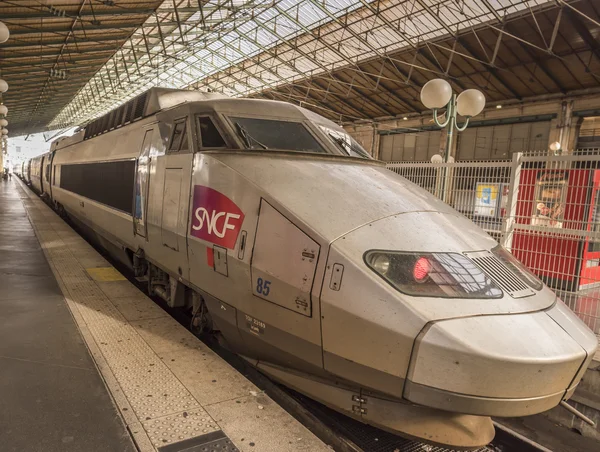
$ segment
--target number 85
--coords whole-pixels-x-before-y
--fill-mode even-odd
[[[267,280],[262,281],[264,280],[261,278],[257,278],[257,281],[256,292],[265,296],[268,296],[270,292],[270,286],[271,282]]]

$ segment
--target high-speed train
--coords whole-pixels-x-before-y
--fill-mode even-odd
[[[165,299],[170,306],[190,309],[197,327],[217,332],[225,344],[267,375],[355,419],[404,436],[455,447],[474,448],[490,443],[495,433],[490,416],[524,416],[548,410],[572,395],[597,347],[596,337],[547,287],[476,225],[436,198],[373,160],[342,128],[315,113],[287,103],[253,99],[234,99],[216,94],[155,88],[91,123],[75,135],[53,143],[49,153],[31,161],[31,186],[111,253],[131,267],[138,278],[147,280],[149,291]]]

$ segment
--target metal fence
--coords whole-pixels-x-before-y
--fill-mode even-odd
[[[417,163],[388,163],[388,168],[415,183],[446,202],[480,226],[524,263],[560,296],[596,334],[600,334],[600,155],[567,155],[555,156],[515,153],[512,160],[444,163],[421,162]]]

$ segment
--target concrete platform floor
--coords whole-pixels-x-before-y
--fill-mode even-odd
[[[62,451],[135,451],[133,443],[86,346],[32,228],[21,200],[17,181],[0,181],[0,402],[0,451],[41,451],[45,452]]]
[[[132,436],[139,451],[180,452],[209,450],[255,452],[330,451],[327,446],[259,389],[207,347],[128,281],[24,184],[13,179],[12,183],[18,185],[30,221],[69,308]],[[128,449],[110,448],[103,450],[118,451]],[[79,448],[85,452],[99,449]],[[101,430],[96,422],[94,428]]]

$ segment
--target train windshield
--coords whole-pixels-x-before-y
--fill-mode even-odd
[[[320,128],[337,147],[345,154],[349,156],[370,159],[370,155],[347,133],[327,127],[328,126],[319,125]]]
[[[310,153],[327,153],[327,150],[316,140],[303,123],[286,121],[261,119],[255,118],[229,117],[235,127],[237,132],[244,142],[248,149],[264,149],[287,150]]]

